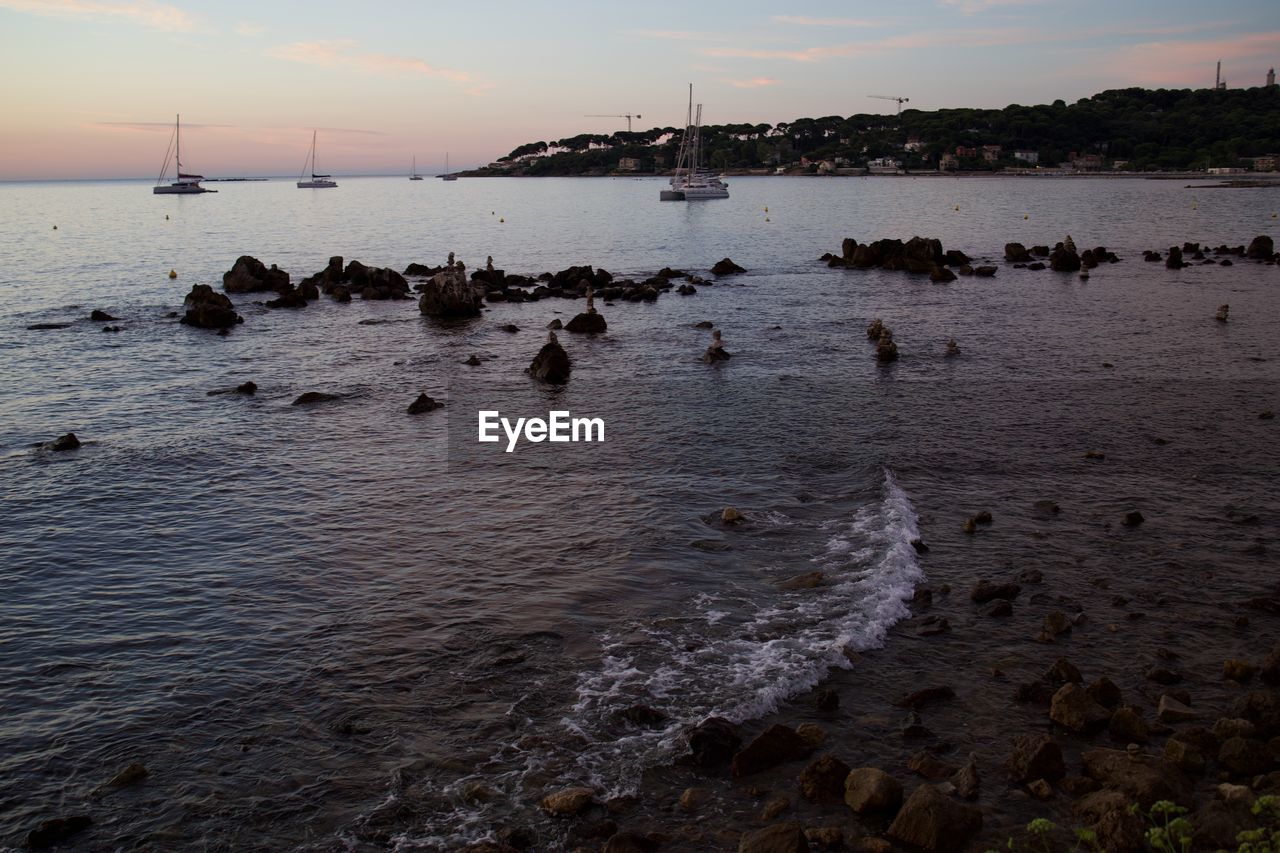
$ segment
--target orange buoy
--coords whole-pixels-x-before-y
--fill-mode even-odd
[[[176,279],[177,275],[176,270],[172,269],[169,272],[168,277],[171,279]]]

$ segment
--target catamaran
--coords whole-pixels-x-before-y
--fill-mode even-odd
[[[660,191],[660,200],[667,201],[712,199],[730,197],[727,185],[717,173],[701,165],[701,145],[700,132],[702,105],[698,103],[695,114],[692,96],[692,84],[690,84],[688,109],[685,128],[678,151],[676,169],[670,181],[671,189]]]
[[[316,131],[313,130],[313,142],[302,172],[297,183],[297,188],[337,188],[337,183],[331,179],[331,175],[316,173],[315,155],[316,151]],[[303,180],[308,171],[310,165],[310,180]]]
[[[200,186],[199,181],[204,180],[203,176],[183,173],[180,158],[180,116],[176,116],[174,133],[171,139],[169,148],[166,153],[162,170],[153,189],[153,194],[199,194],[216,191]],[[174,157],[176,180],[169,184],[164,183],[168,167],[168,158],[169,150],[174,151]]]
[[[424,178],[416,172],[416,154],[413,159],[413,164],[410,177],[408,178],[412,181],[420,181]]]
[[[446,167],[444,173],[438,177],[445,181],[457,181],[457,176],[450,173],[448,153],[446,153]]]

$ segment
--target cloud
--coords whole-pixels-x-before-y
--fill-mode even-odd
[[[700,32],[683,30],[663,30],[643,29],[629,31],[630,34],[646,38],[654,39],[680,41],[724,41],[726,36],[715,34],[709,34]]]
[[[246,37],[260,37],[267,31],[265,26],[248,22],[239,22],[235,29],[236,34]]]
[[[942,6],[956,9],[965,15],[972,15],[977,14],[1001,7],[1027,5],[1038,2],[1038,0],[939,0]]]
[[[372,73],[393,74],[417,74],[444,79],[465,85],[470,93],[478,94],[493,88],[494,84],[475,79],[469,72],[434,66],[421,59],[358,51],[359,44],[353,40],[341,39],[299,42],[278,46],[267,51],[268,56],[287,61],[336,68],[352,68]]]
[[[23,13],[53,17],[61,17],[91,20],[123,20],[160,30],[183,32],[194,32],[197,28],[197,20],[186,12],[174,6],[147,0],[133,0],[129,2],[106,2],[102,0],[0,0],[0,7]]]
[[[1091,70],[1101,70],[1126,81],[1128,85],[1211,88],[1215,64],[1220,59],[1223,63],[1223,74],[1231,85],[1261,85],[1263,71],[1270,58],[1280,52],[1280,30],[1203,41],[1170,40],[1128,45],[1118,49],[1114,56],[1095,64]],[[1241,66],[1256,66],[1255,79],[1243,80],[1241,74],[1255,71],[1254,67],[1245,68]]]
[[[716,47],[706,48],[701,52],[705,55],[720,58],[745,58],[771,60],[783,60],[803,63],[818,62],[830,59],[867,57],[897,51],[919,50],[962,43],[968,47],[987,47],[1022,44],[1060,38],[1056,35],[1041,37],[1023,28],[1006,28],[997,30],[930,31],[894,36],[871,41],[793,49],[767,49]]]
[[[727,79],[722,81],[733,87],[740,88],[759,88],[776,85],[779,80],[763,77],[749,78],[751,79],[741,80]]]
[[[805,16],[775,15],[771,19],[778,23],[802,26],[829,27],[877,27],[885,25],[887,22],[868,19],[840,18],[817,18]]]
[[[111,130],[126,130],[147,132],[160,131],[171,131],[174,126],[172,122],[140,122],[118,121],[98,121],[91,123],[91,126]],[[182,128],[191,130],[208,129],[226,129],[238,127],[235,125],[184,123]]]

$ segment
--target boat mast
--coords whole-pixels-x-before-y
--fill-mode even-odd
[[[317,131],[313,129],[313,144],[311,152],[311,171],[313,180],[315,179],[316,171],[316,159],[315,159],[317,135]]]
[[[175,157],[176,171],[175,180],[181,181],[180,143],[180,114],[175,114]]]

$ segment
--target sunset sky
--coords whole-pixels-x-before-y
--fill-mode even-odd
[[[176,112],[183,115],[184,166],[209,176],[298,174],[315,128],[319,128],[319,168],[337,174],[406,172],[414,154],[421,172],[439,168],[447,151],[455,169],[485,163],[526,142],[625,129],[625,118],[587,118],[586,114],[640,113],[636,129],[680,124],[690,81],[708,122],[782,122],[799,117],[894,111],[896,105],[867,95],[903,95],[918,109],[1074,100],[1118,86],[1210,87],[1218,58],[1230,87],[1261,85],[1268,68],[1280,64],[1280,20],[1273,0],[1240,0],[1226,3],[1071,0],[906,0],[870,3],[820,1],[667,3],[544,2],[315,2],[143,0],[0,0],[0,179],[156,176]]]

